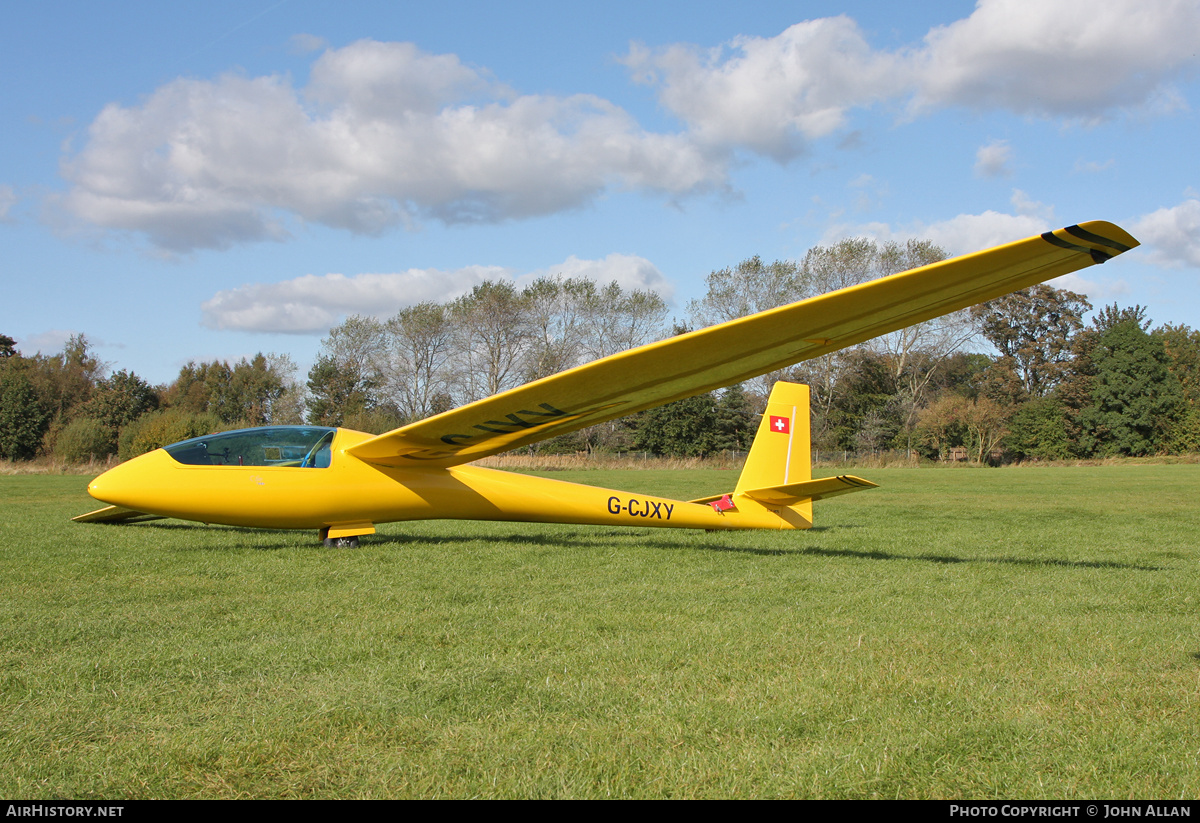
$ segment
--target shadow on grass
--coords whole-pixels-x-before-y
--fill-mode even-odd
[[[383,546],[468,546],[475,543],[562,548],[595,548],[615,541],[671,550],[726,551],[769,556],[801,554],[803,549],[765,549],[748,546],[720,545],[665,539],[660,535],[632,529],[624,530],[595,528],[586,531],[564,532],[485,534],[477,535],[379,534],[364,536],[360,548]],[[182,533],[192,532],[242,534],[251,539],[238,547],[256,551],[275,551],[300,547],[310,547],[324,551],[354,551],[354,549],[330,549],[323,546],[313,530],[290,530],[205,524],[179,521],[170,522],[154,521],[122,524],[103,524],[109,528],[143,529]],[[170,545],[173,551],[205,551],[230,547],[210,544]],[[308,535],[309,538],[297,540],[298,535]]]
[[[760,555],[793,555],[801,553],[802,549],[766,549],[744,546],[704,544],[672,539],[657,533],[648,534],[645,530],[618,530],[597,528],[593,530],[534,534],[526,533],[516,533],[470,537],[427,535],[371,536],[372,543],[389,543],[431,546],[450,544],[468,545],[472,543],[509,544],[516,546],[543,546],[551,548],[594,548],[614,544],[629,544],[667,550],[720,551],[738,552]]]
[[[1001,564],[1042,567],[1049,566],[1059,566],[1073,568],[1136,570],[1141,571],[1162,571],[1166,567],[1103,561],[1072,561],[1048,558],[988,557],[963,558],[949,555],[927,554],[911,555],[897,554],[880,551],[832,550],[810,547],[799,551],[804,554],[834,557],[851,557],[860,559],[885,560],[923,561],[942,564],[970,563]]]
[[[365,537],[362,548],[377,546],[465,546],[475,543],[539,546],[554,548],[594,548],[614,541],[647,545],[666,550],[725,552],[765,556],[805,555],[887,561],[922,561],[940,564],[1001,564],[1034,567],[1059,566],[1070,568],[1163,571],[1163,566],[1122,563],[1107,561],[1073,561],[1043,558],[998,557],[963,557],[930,553],[910,555],[874,550],[827,549],[811,546],[780,549],[710,542],[705,543],[672,539],[656,532],[595,527],[585,531],[497,534],[470,536],[415,534],[378,534]],[[176,522],[153,521],[133,524],[124,524],[124,528],[237,533],[255,538],[241,547],[255,551],[275,551],[307,546],[324,551],[355,551],[344,549],[326,549],[310,530],[287,530]],[[225,546],[171,546],[175,551],[201,551]],[[831,529],[860,528],[852,525],[833,527],[820,527],[809,530],[810,534]],[[295,540],[298,534],[311,534],[311,540]]]

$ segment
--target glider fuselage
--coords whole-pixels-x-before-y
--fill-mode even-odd
[[[236,454],[229,465],[179,463],[166,449],[158,449],[115,467],[88,484],[91,496],[116,506],[160,516],[227,525],[295,529],[331,529],[333,534],[360,534],[373,532],[372,524],[420,519],[461,519],[707,529],[808,527],[808,522],[792,517],[781,518],[777,511],[748,500],[735,511],[716,511],[712,506],[561,481],[474,466],[439,468],[378,466],[344,453],[346,449],[373,436],[339,428],[330,448],[331,457],[325,467],[290,465],[240,465]]]

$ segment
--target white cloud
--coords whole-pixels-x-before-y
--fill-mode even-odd
[[[1189,199],[1173,207],[1159,209],[1137,220],[1133,225],[1132,234],[1148,247],[1150,262],[1167,268],[1188,267],[1200,267],[1200,199]]]
[[[650,261],[634,255],[612,254],[601,260],[581,260],[573,255],[561,264],[514,278],[512,272],[499,266],[472,266],[454,270],[416,269],[395,273],[306,275],[279,283],[247,285],[219,292],[202,305],[203,325],[216,329],[307,334],[324,333],[348,315],[357,314],[386,318],[403,308],[425,301],[445,302],[466,293],[485,280],[513,279],[521,288],[538,277],[547,275],[590,279],[603,285],[615,281],[626,289],[654,290],[668,300],[674,288]]]
[[[1032,200],[1023,190],[1014,188],[1010,201],[1015,212],[1019,215],[1038,218],[1047,223],[1053,223],[1055,219],[1054,208],[1039,201]]]
[[[965,19],[929,31],[923,49],[913,55],[917,76],[914,101],[915,109],[953,105],[982,109],[1000,108],[1023,114],[1094,119],[1118,107],[1163,107],[1163,101],[1175,97],[1167,85],[1185,65],[1196,66],[1195,32],[1200,29],[1200,6],[1193,0],[1108,0],[1102,4],[1086,0],[979,0],[973,13]]]
[[[696,138],[707,145],[742,147],[784,162],[803,153],[806,142],[846,128],[852,111],[882,102],[907,102],[912,117],[932,109],[955,106],[1093,121],[1121,109],[1139,108],[1159,114],[1186,105],[1170,84],[1181,73],[1198,65],[1194,33],[1200,29],[1200,5],[1193,0],[1113,0],[1100,4],[1087,0],[980,0],[968,18],[931,29],[920,46],[894,51],[872,49],[855,22],[844,16],[804,21],[771,38],[738,37],[722,48],[705,51],[683,43],[656,49],[635,45],[624,59],[635,81],[656,86],[661,104],[688,124]]]
[[[912,231],[912,235],[930,240],[943,248],[952,255],[964,254],[989,248],[1041,233],[1051,228],[1044,219],[1033,215],[1021,214],[1013,215],[989,210],[977,215],[965,214],[943,221],[923,226],[917,224]]]
[[[370,234],[431,217],[448,223],[501,221],[581,207],[609,188],[641,189],[679,195],[722,184],[725,164],[681,136],[645,133],[624,110],[596,96],[517,96],[451,55],[430,55],[409,44],[362,41],[323,53],[314,64],[309,85],[298,92],[287,78],[226,75],[212,81],[178,80],[161,87],[137,107],[107,106],[90,126],[85,148],[62,163],[62,174],[73,186],[60,202],[71,214],[100,227],[143,233],[155,245],[171,251],[225,247],[242,242],[285,238],[298,219]]]
[[[701,143],[724,146],[737,145],[785,162],[803,151],[803,140],[823,137],[846,125],[848,111],[900,93],[906,85],[905,64],[895,55],[872,51],[853,19],[843,16],[801,22],[772,38],[738,37],[727,46],[706,52],[681,44],[651,51],[635,45],[624,59],[636,81],[658,85],[663,105],[687,122]]]
[[[1054,288],[1063,289],[1087,296],[1093,305],[1100,305],[1129,295],[1132,290],[1124,279],[1110,280],[1095,280],[1086,278],[1075,272],[1047,281]],[[1093,268],[1085,270],[1091,272],[1097,270]]]
[[[974,170],[976,175],[982,177],[1006,177],[1011,176],[1012,172],[1010,165],[1012,158],[1012,149],[1006,140],[993,140],[977,150]]]
[[[508,271],[499,267],[475,266],[455,270],[417,269],[394,273],[367,273],[348,276],[343,274],[307,275],[277,283],[250,284],[219,292],[202,305],[203,324],[209,328],[309,334],[327,331],[347,315],[356,314],[386,317],[405,307],[429,300],[443,301],[455,298],[485,280],[509,278]]]
[[[50,355],[61,352],[70,338],[80,333],[74,330],[52,329],[18,338],[18,348],[24,356],[39,353]],[[89,343],[95,345],[95,341],[89,338]]]
[[[135,106],[109,104],[90,124],[85,145],[60,164],[70,189],[56,201],[70,215],[102,229],[131,232],[163,250],[178,252],[286,238],[310,222],[370,235],[432,219],[448,223],[497,222],[582,208],[612,189],[636,190],[676,197],[725,187],[731,151],[746,150],[785,162],[803,153],[809,141],[841,132],[840,143],[858,141],[851,122],[854,111],[881,104],[905,106],[912,117],[936,108],[959,106],[1092,121],[1129,108],[1159,113],[1185,104],[1170,83],[1200,63],[1194,44],[1200,13],[1196,0],[1056,0],[980,0],[969,17],[931,30],[920,44],[897,50],[873,49],[856,23],[846,15],[799,22],[773,37],[742,36],[708,52],[688,44],[632,48],[623,59],[635,81],[654,85],[662,105],[687,126],[681,133],[648,133],[622,107],[593,95],[524,95],[450,54],[428,54],[412,44],[364,40],[316,55],[307,84],[298,88],[289,77],[227,75],[211,80],[176,80],[160,87]],[[981,148],[976,166],[982,175],[1002,174],[1012,160],[1005,143]],[[297,34],[293,49],[320,50],[321,38]]]
[[[825,234],[822,243],[828,246],[846,237],[868,237],[881,242],[914,239],[928,240],[943,248],[951,257],[971,253],[1040,234],[1060,226],[1055,221],[1053,207],[1030,199],[1022,190],[1014,190],[1011,200],[1015,214],[1008,214],[989,210],[979,214],[961,214],[947,220],[926,224],[919,221],[904,227],[893,227],[884,223],[833,226]],[[1088,278],[1074,272],[1049,281],[1050,285],[1085,295],[1096,304],[1128,296],[1133,291],[1125,279]],[[1193,237],[1200,236],[1200,201],[1189,201],[1178,208],[1182,209],[1190,203],[1194,213],[1178,221],[1185,228],[1169,230],[1163,234],[1179,239],[1186,238],[1188,219],[1195,222],[1195,228],[1190,229]],[[1142,219],[1133,233],[1146,241],[1142,227],[1153,219],[1169,225],[1178,215],[1166,220],[1157,216],[1170,210],[1161,210]],[[1189,250],[1200,262],[1200,243]],[[1094,267],[1088,273],[1101,274]]]
[[[1031,204],[1041,213],[1027,213],[1007,214],[990,210],[978,214],[961,214],[949,219],[928,224],[918,221],[903,227],[893,227],[885,223],[848,224],[836,225],[826,231],[822,240],[822,245],[830,245],[846,237],[867,237],[882,242],[892,240],[900,242],[910,239],[928,240],[939,246],[952,256],[970,253],[1039,234],[1051,228],[1046,219],[1047,208],[1041,204]],[[1014,192],[1014,202],[1024,202],[1022,193]]]
[[[522,288],[540,277],[547,276],[590,280],[602,286],[615,282],[627,291],[638,290],[655,292],[666,301],[670,301],[674,293],[674,284],[665,278],[655,265],[645,258],[634,255],[612,253],[599,260],[579,259],[573,255],[561,264],[520,276],[516,282]]]
[[[0,222],[5,222],[10,220],[10,213],[17,200],[17,196],[13,187],[9,185],[0,185]]]

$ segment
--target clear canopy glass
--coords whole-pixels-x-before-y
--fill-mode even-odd
[[[294,467],[301,468],[327,468],[331,459],[331,444],[336,432],[336,428],[311,426],[274,426],[237,430],[194,438],[166,446],[165,450],[178,462],[190,465]]]

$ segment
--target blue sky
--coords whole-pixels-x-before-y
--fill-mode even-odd
[[[639,3],[485,2],[201,2],[49,3],[5,3],[0,52],[4,82],[0,108],[0,327],[25,353],[57,351],[69,334],[85,333],[103,359],[158,383],[171,381],[185,361],[287,352],[306,371],[327,329],[350,313],[389,315],[410,302],[451,299],[485,278],[566,274],[660,290],[681,318],[709,272],[751,257],[797,259],[811,246],[850,236],[932,239],[956,255],[1089,219],[1116,221],[1144,242],[1140,249],[1056,284],[1087,293],[1094,305],[1141,303],[1154,321],[1200,326],[1200,57],[1198,0],[995,0],[887,5],[874,2]]]

